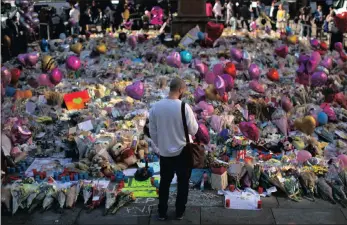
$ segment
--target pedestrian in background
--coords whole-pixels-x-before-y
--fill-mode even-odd
[[[213,8],[214,17],[215,17],[217,21],[222,19],[223,17],[222,11],[224,8],[221,4],[220,0],[216,0],[215,4]]]
[[[80,29],[79,25],[80,17],[80,12],[78,8],[77,9],[77,5],[72,5],[72,7],[69,13],[71,23],[72,27],[71,26],[72,30],[72,34],[76,34],[78,35],[80,31],[79,29]]]
[[[276,18],[277,22],[277,28],[279,32],[284,32],[286,27],[287,21],[287,12],[283,9],[283,5],[281,4],[280,3]]]

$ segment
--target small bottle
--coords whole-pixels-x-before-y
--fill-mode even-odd
[[[262,202],[263,201],[259,200],[257,206],[258,209],[261,209],[262,207]]]
[[[137,150],[138,137],[135,135],[134,135],[131,145],[131,149],[135,151]]]
[[[225,206],[226,208],[230,208],[230,199],[226,199],[225,202]]]

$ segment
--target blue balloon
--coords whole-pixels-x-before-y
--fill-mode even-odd
[[[11,97],[13,97],[15,95],[16,91],[16,89],[12,87],[8,86],[5,88],[5,92],[6,96]]]
[[[133,59],[133,62],[136,63],[141,63],[142,61],[142,59],[140,58],[137,58]]]
[[[61,33],[59,36],[59,39],[64,40],[66,39],[66,37],[65,33]]]
[[[200,40],[204,40],[205,38],[205,34],[204,33],[200,31],[200,32],[197,33],[198,39]]]
[[[320,112],[319,114],[318,112],[317,118],[319,125],[324,125],[328,123],[328,117],[326,113],[324,112]]]
[[[42,39],[41,44],[40,42],[40,47],[42,52],[48,52],[48,41],[46,39]]]
[[[191,62],[192,58],[192,54],[189,52],[185,50],[180,52],[181,62],[185,64],[187,64]]]
[[[292,29],[288,26],[287,25],[286,30],[287,35],[291,35],[292,33]]]

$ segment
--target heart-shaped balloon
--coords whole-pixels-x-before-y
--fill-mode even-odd
[[[251,64],[248,70],[249,75],[252,80],[255,80],[259,79],[261,72],[259,66],[256,64]]]
[[[208,104],[208,103],[204,101],[200,101],[197,105],[197,108],[201,110],[206,112],[209,115],[213,115],[214,109],[213,105],[212,104]]]
[[[206,145],[208,145],[210,141],[210,138],[209,131],[205,124],[201,123],[199,123],[198,131],[197,132],[195,136],[198,141]]]
[[[25,60],[27,65],[31,66],[35,66],[37,63],[39,59],[39,57],[38,53],[28,53],[26,56]]]
[[[315,49],[318,49],[320,45],[320,41],[317,39],[312,39],[310,42],[311,47]]]
[[[326,57],[323,61],[322,59],[321,65],[327,69],[329,70],[331,69],[333,65],[333,61],[331,57]]]
[[[104,54],[108,51],[107,50],[106,44],[102,43],[98,45],[97,45],[95,49],[99,54]]]
[[[300,163],[304,163],[310,159],[312,158],[312,154],[309,152],[305,150],[302,150],[298,152],[297,157],[297,161]]]
[[[130,97],[137,100],[141,100],[144,94],[144,85],[141,81],[137,81],[132,84],[126,87],[125,91],[129,97]]]
[[[206,74],[207,74],[209,70],[207,65],[201,62],[200,62],[195,65],[195,69],[200,73],[201,78],[204,78]]]
[[[304,133],[308,135],[310,135],[314,132],[316,125],[316,121],[314,117],[312,116],[305,116],[304,118],[295,120],[294,124],[295,128]]]
[[[233,89],[234,85],[234,81],[233,77],[228,74],[224,74],[220,76],[223,78],[223,79],[225,83],[225,90],[226,92],[230,92]]]
[[[304,63],[301,63],[299,67],[296,72],[300,74],[307,72],[306,71],[306,67]]]
[[[337,120],[337,117],[334,110],[331,108],[330,104],[326,103],[322,103],[320,107],[323,111],[324,112],[327,114],[329,121],[333,121],[333,122]]]
[[[290,35],[292,36],[288,36],[287,39],[287,40],[289,43],[294,45],[298,43],[298,37],[295,35]]]
[[[48,55],[46,55],[42,57],[42,70],[47,72],[48,71],[49,71],[56,67],[55,62],[52,56]]]
[[[347,11],[344,11],[344,12],[337,14],[335,18],[335,22],[338,29],[341,33],[346,33],[347,31]]]
[[[297,64],[306,64],[307,62],[310,58],[310,56],[303,54],[302,53],[299,57],[297,62],[299,63]]]
[[[320,44],[320,49],[324,51],[327,51],[328,49],[328,44],[325,42],[323,40]]]
[[[205,82],[208,84],[214,84],[215,78],[216,80],[216,75],[211,71],[209,71],[205,76]]]
[[[264,93],[265,91],[265,87],[256,80],[252,80],[249,84],[249,87],[254,91],[258,93]]]
[[[313,73],[312,77],[311,78],[311,85],[315,87],[323,86],[327,81],[328,77],[327,76],[324,72],[320,71],[318,72]]]
[[[1,81],[4,87],[5,88],[9,83],[10,85],[11,80],[11,76],[12,76],[10,71],[9,69],[5,67],[1,67]]]
[[[12,70],[11,68],[11,84],[15,85],[15,83],[16,85],[19,79],[21,74],[21,70],[17,68],[13,68]]]
[[[230,75],[231,76],[235,79],[236,77],[236,71],[237,73],[235,65],[231,62],[229,62],[227,63],[226,64],[224,68],[224,71],[225,73]]]
[[[230,52],[231,56],[231,58],[237,62],[241,62],[243,55],[242,51],[236,48],[232,48]]]
[[[258,128],[254,123],[250,122],[241,122],[239,125],[240,130],[244,136],[251,140],[256,141],[259,139],[259,133],[260,133]]]
[[[313,73],[316,69],[320,63],[321,59],[321,55],[317,52],[313,52],[311,56],[306,65],[306,70],[307,68],[308,73]]]
[[[60,83],[63,78],[63,74],[61,70],[58,68],[56,68],[52,70],[50,76],[50,80],[52,84],[56,85]]]
[[[343,51],[343,44],[340,42],[338,42],[334,44],[334,46],[335,50],[339,52]]]
[[[66,68],[71,70],[76,71],[81,67],[81,63],[80,59],[76,56],[69,56],[66,61]]]
[[[288,47],[287,45],[283,45],[275,49],[275,52],[279,57],[286,58],[287,55],[289,50],[288,51]]]
[[[279,75],[278,71],[274,68],[273,68],[269,70],[267,74],[268,79],[272,81],[279,81]]]
[[[44,86],[52,87],[54,86],[51,82],[48,75],[46,74],[42,74],[38,77],[37,81],[38,80],[39,85]]]
[[[216,90],[219,95],[219,96],[223,96],[225,92],[226,88],[225,87],[225,83],[224,79],[220,76],[216,76],[214,83]]]
[[[215,75],[218,76],[223,74],[224,72],[224,68],[223,64],[219,63],[215,65],[214,65],[212,70]]]
[[[181,58],[179,53],[177,52],[172,52],[166,59],[166,61],[168,65],[176,68],[180,68],[181,66]]]
[[[293,105],[289,98],[285,96],[284,95],[281,99],[281,107],[282,107],[284,111],[289,112],[292,110],[293,106]]]
[[[201,101],[205,101],[206,100],[205,91],[200,87],[199,87],[194,91],[194,95],[193,93],[194,97],[195,103],[197,103]]]
[[[224,29],[224,25],[221,23],[208,22],[206,26],[206,29],[207,37],[212,40],[212,44],[213,43],[222,35]]]
[[[79,55],[82,50],[83,47],[81,43],[80,42],[76,42],[78,43],[73,44],[70,46],[70,50],[76,54]]]
[[[132,35],[131,36],[130,35],[128,39],[128,43],[134,50],[135,46],[136,48],[137,42],[136,36]]]

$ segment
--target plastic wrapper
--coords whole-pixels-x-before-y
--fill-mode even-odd
[[[43,201],[42,206],[43,210],[47,210],[51,207],[53,203],[55,198],[56,198],[57,192],[56,187],[52,186],[50,186],[46,192],[46,195]]]
[[[2,186],[1,189],[1,203],[5,206],[7,210],[11,211],[11,207],[10,209],[11,203],[11,186],[9,185],[5,185],[7,186]]]
[[[117,194],[119,194],[113,189],[114,190],[110,190],[106,191],[106,197],[105,210],[104,215],[106,215],[114,204],[115,204],[117,198]]]
[[[112,210],[112,214],[115,214],[120,208],[129,203],[135,200],[135,198],[132,193],[125,193],[123,192],[117,195],[117,199],[115,204],[115,208]]]
[[[77,186],[79,184],[75,184],[73,185],[69,188],[67,189],[66,194],[66,203],[65,201],[66,208],[72,208],[74,206],[76,198],[77,198],[76,195],[78,195],[77,190],[78,189]]]
[[[84,204],[87,204],[92,195],[93,188],[92,184],[83,184],[83,192]]]
[[[56,197],[58,202],[61,209],[64,207],[66,200],[66,190],[67,189],[63,188],[57,191],[57,195]]]

